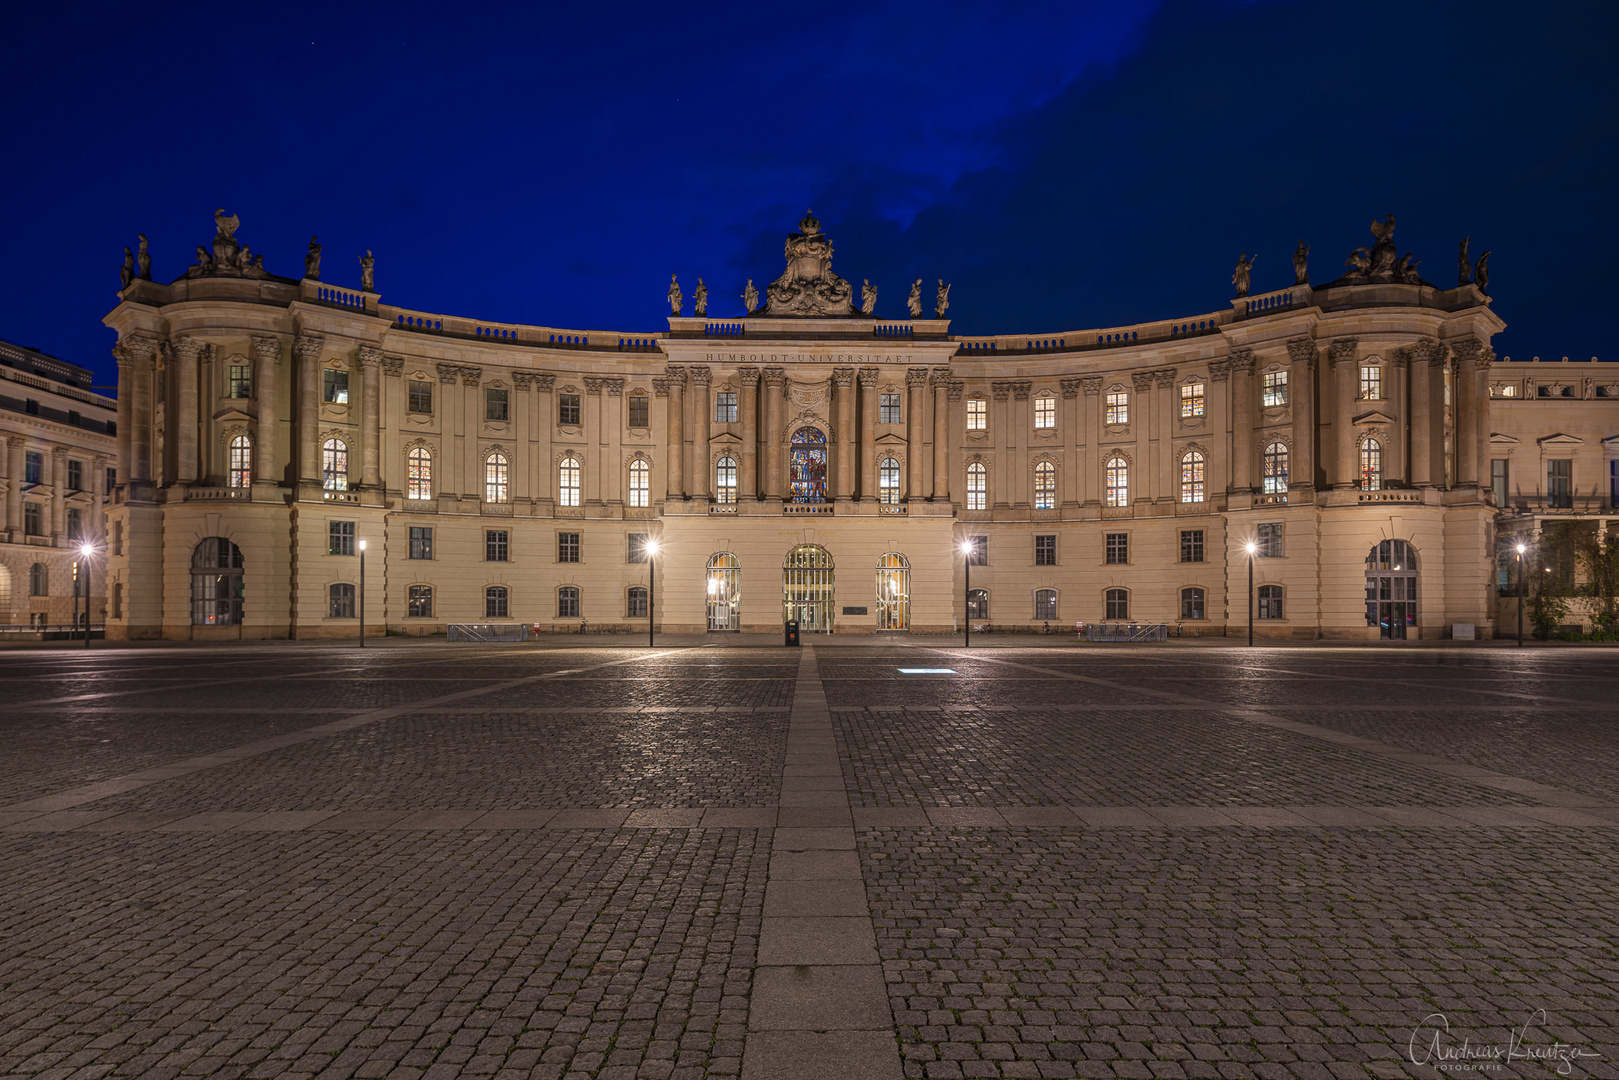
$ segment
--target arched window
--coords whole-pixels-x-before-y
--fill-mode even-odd
[[[1036,590],[1034,597],[1034,620],[1053,620],[1057,618],[1057,591],[1050,589]]]
[[[1274,441],[1266,445],[1263,456],[1263,493],[1270,495],[1286,494],[1289,487],[1289,453],[1287,445],[1279,441]]]
[[[1108,459],[1105,465],[1105,505],[1112,507],[1124,507],[1129,505],[1129,466],[1125,459],[1120,456],[1113,456]]]
[[[802,633],[832,632],[835,568],[833,558],[824,547],[814,544],[800,544],[789,551],[784,562],[783,573],[784,621],[798,621]]]
[[[433,587],[428,585],[410,585],[407,591],[407,617],[418,618],[433,618]]]
[[[729,456],[722,456],[716,463],[716,481],[715,485],[716,501],[721,504],[734,504],[737,500],[737,465],[734,459]]]
[[[719,552],[712,555],[707,564],[706,592],[707,614],[707,630],[712,631],[735,631],[740,629],[740,564],[736,556],[728,552]]]
[[[355,617],[355,602],[356,594],[354,585],[345,583],[336,583],[329,586],[329,594],[328,617],[346,619]]]
[[[825,478],[827,458],[826,437],[820,430],[810,427],[801,427],[792,434],[789,462],[791,501],[797,503],[819,503],[825,501]]]
[[[485,486],[484,501],[488,503],[506,503],[509,499],[509,464],[505,455],[499,451],[488,454],[485,461]]]
[[[1129,620],[1129,590],[1119,588],[1105,590],[1105,617],[1110,620]]]
[[[1056,469],[1053,463],[1046,461],[1038,463],[1034,472],[1034,508],[1039,509],[1053,509],[1055,505],[1056,483]]]
[[[348,449],[343,440],[334,437],[324,441],[322,448],[322,487],[330,491],[343,491],[348,489]]]
[[[30,567],[30,573],[29,577],[30,587],[29,596],[40,597],[48,596],[48,569],[43,563],[33,563]]]
[[[1262,619],[1284,619],[1284,602],[1283,587],[1278,585],[1263,585],[1258,588],[1258,603],[1257,618]]]
[[[1181,459],[1181,503],[1200,503],[1206,500],[1206,460],[1204,454],[1197,450],[1193,449],[1185,452]]]
[[[887,552],[879,558],[876,571],[876,588],[878,612],[877,628],[881,631],[896,631],[909,629],[909,565],[905,555],[895,552]]]
[[[415,447],[408,453],[407,498],[414,500],[427,500],[433,498],[433,465],[431,452],[424,447]]]
[[[973,462],[967,467],[967,489],[966,510],[986,510],[987,500],[987,471],[983,463]]]
[[[626,618],[647,618],[649,610],[648,599],[648,591],[646,587],[635,586],[627,590]]]
[[[231,439],[228,446],[228,461],[227,482],[229,487],[238,488],[248,487],[251,483],[251,444],[249,436],[245,434],[238,434]]]
[[[1181,620],[1203,620],[1205,616],[1205,602],[1206,594],[1204,589],[1200,587],[1190,587],[1181,589]]]
[[[1404,540],[1384,540],[1372,546],[1366,561],[1366,602],[1368,626],[1378,626],[1382,638],[1404,639],[1416,625],[1418,592],[1417,553],[1410,543]]]
[[[203,540],[195,547],[191,563],[192,591],[192,625],[239,625],[242,617],[243,580],[243,559],[239,548],[226,538],[211,537]]]
[[[557,590],[557,617],[562,618],[578,618],[580,610],[580,591],[577,587],[569,586],[563,586]]]
[[[581,505],[581,471],[578,459],[569,454],[563,458],[559,465],[559,492],[558,505],[566,507],[576,507]]]
[[[1360,488],[1370,491],[1381,490],[1383,486],[1382,455],[1381,443],[1376,439],[1369,437],[1363,441],[1360,454]]]
[[[650,486],[651,466],[646,460],[638,458],[629,463],[629,505],[633,507],[646,507],[650,505]]]
[[[900,494],[900,464],[894,457],[882,458],[879,464],[879,502],[886,504],[898,504]]]
[[[485,618],[508,618],[508,612],[509,592],[506,586],[495,585],[486,587],[485,592]]]
[[[987,619],[989,615],[989,604],[987,590],[979,589],[973,589],[967,593],[967,619]]]

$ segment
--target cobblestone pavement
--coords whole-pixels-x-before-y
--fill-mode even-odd
[[[506,646],[386,641],[359,649],[304,645],[0,651],[0,1077],[653,1078],[1143,1077],[1619,1076],[1619,651],[1570,648],[955,647],[937,640],[830,640],[801,653],[749,644]]]

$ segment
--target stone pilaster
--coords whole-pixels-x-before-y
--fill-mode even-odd
[[[908,480],[904,493],[905,498],[921,499],[926,491],[924,472],[926,457],[924,446],[925,433],[924,394],[928,378],[928,369],[920,367],[908,368],[906,375],[907,395],[906,407]]]
[[[199,373],[200,359],[210,346],[196,337],[183,336],[173,342],[176,361],[175,388],[176,392],[171,414],[174,420],[173,436],[176,446],[176,481],[183,485],[197,483],[200,478],[198,443],[202,420],[199,409]]]
[[[763,443],[766,454],[766,498],[778,501],[784,497],[782,480],[785,437],[781,429],[783,422],[782,412],[787,379],[785,371],[782,367],[772,366],[762,368],[762,377],[765,384],[764,398],[766,407],[766,431]]]
[[[948,499],[950,486],[949,448],[951,443],[950,432],[950,372],[948,368],[941,367],[932,369],[931,376],[933,391],[933,413],[932,498],[937,499]]]
[[[480,449],[479,436],[484,415],[483,396],[480,391],[482,370],[473,366],[461,366],[458,371],[461,388],[461,420],[456,440],[459,462],[457,470],[450,474],[452,483],[459,481],[459,493],[462,499],[471,502],[480,502],[483,494],[483,456]],[[456,488],[447,488],[453,493]]]
[[[1060,379],[1061,401],[1061,423],[1065,429],[1060,434],[1066,445],[1062,475],[1061,501],[1064,507],[1077,507],[1083,498],[1082,483],[1085,436],[1080,407],[1081,379],[1077,378]]]
[[[1333,375],[1335,399],[1334,420],[1335,461],[1331,481],[1336,488],[1353,488],[1359,486],[1358,465],[1353,419],[1357,407],[1359,368],[1357,357],[1358,339],[1344,338],[1333,341],[1328,348],[1329,361]]]
[[[1089,506],[1099,506],[1104,447],[1103,443],[1104,429],[1102,423],[1101,404],[1102,376],[1083,376],[1080,380],[1086,399],[1085,406],[1087,417],[1086,451],[1082,468],[1082,490],[1083,504]]]
[[[53,546],[67,546],[66,529],[66,515],[67,471],[68,451],[66,447],[56,446],[50,450],[50,481],[52,489],[49,530]]]
[[[129,425],[129,446],[125,484],[134,483],[142,487],[149,487],[152,479],[154,365],[158,343],[157,338],[144,332],[134,332],[121,339],[119,347],[129,362],[133,374]],[[120,398],[124,394],[121,383]]]
[[[281,352],[281,339],[270,335],[258,335],[251,338],[256,361],[252,386],[256,412],[253,431],[252,454],[252,476],[256,484],[275,485],[280,481],[279,467],[280,459],[278,443],[277,378]]]
[[[318,425],[320,393],[320,358],[324,348],[324,336],[316,334],[301,334],[295,339],[294,350],[298,359],[297,380],[299,399],[298,430],[298,478],[300,485],[321,485]]]
[[[740,388],[739,414],[742,428],[741,434],[742,440],[738,498],[748,500],[756,500],[759,493],[757,463],[759,428],[759,371],[757,367],[745,365],[737,369]]]
[[[1236,348],[1229,355],[1231,392],[1233,404],[1232,417],[1231,489],[1234,493],[1249,494],[1253,491],[1253,444],[1258,392],[1254,378],[1255,359],[1251,348]]]
[[[855,369],[851,367],[841,367],[833,369],[832,380],[835,395],[836,429],[835,443],[831,448],[834,455],[835,479],[831,494],[837,500],[849,500],[855,495],[854,466],[858,453],[858,428],[855,422],[855,398],[854,391]]]
[[[710,427],[714,406],[711,390],[712,369],[706,365],[692,365],[689,370],[692,383],[692,393],[694,405],[691,444],[691,478],[689,486],[693,497],[706,502],[710,491]]]
[[[23,511],[23,491],[26,466],[26,441],[22,436],[10,435],[6,440],[8,453],[5,526],[11,542],[20,543],[24,534]]]
[[[1451,347],[1456,358],[1455,376],[1457,429],[1456,433],[1457,485],[1477,485],[1480,481],[1480,462],[1487,459],[1486,441],[1488,428],[1487,423],[1489,405],[1484,383],[1493,354],[1485,358],[1485,346],[1478,338],[1469,336],[1453,342]]]
[[[684,500],[686,492],[686,486],[684,470],[685,448],[684,423],[686,370],[681,365],[668,365],[665,374],[665,385],[667,396],[668,498]]]
[[[1315,448],[1316,429],[1315,406],[1315,382],[1319,350],[1313,339],[1301,337],[1289,340],[1287,345],[1290,361],[1289,389],[1292,424],[1292,444],[1289,463],[1289,490],[1299,492],[1298,500],[1312,500],[1315,486]]]
[[[380,367],[382,352],[377,345],[361,344],[357,351],[357,360],[361,368],[362,460],[362,485],[369,491],[381,487],[380,466],[381,434],[380,416],[381,412],[381,390]]]

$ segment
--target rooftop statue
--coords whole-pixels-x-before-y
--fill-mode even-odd
[[[1459,246],[1458,265],[1458,287],[1469,283],[1472,277],[1472,269],[1469,258],[1468,250],[1471,237],[1464,237]]]
[[[833,244],[821,231],[819,222],[810,211],[799,224],[800,231],[788,234],[784,250],[787,266],[782,276],[767,286],[768,303],[762,314],[774,316],[846,316],[855,314],[850,284],[832,272]]]
[[[304,263],[304,277],[310,280],[319,281],[321,263],[322,249],[317,236],[312,235]]]
[[[1394,268],[1394,280],[1408,284],[1422,284],[1422,280],[1416,270],[1416,266],[1421,260],[1413,257],[1412,253],[1408,252],[1397,261]]]
[[[922,311],[921,291],[922,279],[917,279],[910,290],[907,300],[907,305],[911,319],[920,318]]]
[[[239,217],[226,215],[222,207],[214,215],[216,230],[210,255],[207,248],[199,245],[197,261],[187,271],[187,277],[208,276],[233,276],[260,278],[267,276],[263,267],[262,256],[252,257],[246,245],[241,244],[234,238],[239,225]]]
[[[1473,283],[1481,293],[1487,293],[1489,279],[1487,262],[1492,252],[1488,250],[1479,257],[1474,267]]]
[[[152,280],[150,271],[151,263],[148,247],[148,239],[144,233],[138,233],[138,248],[136,254],[136,278],[142,280]]]
[[[124,260],[119,269],[121,282],[120,289],[126,289],[132,284],[135,274],[135,263],[132,251],[127,245],[124,250]]]
[[[672,274],[669,288],[666,294],[667,299],[671,306],[671,314],[675,317],[680,316],[682,304],[684,299],[675,274]]]
[[[748,278],[746,287],[742,296],[745,306],[745,312],[751,315],[758,306],[758,302],[759,294],[753,283],[751,278]]]
[[[1295,285],[1308,285],[1308,256],[1309,248],[1301,239],[1293,255],[1293,265],[1295,273]]]
[[[877,295],[877,287],[871,285],[868,279],[863,279],[861,310],[862,314],[869,315],[873,313]]]
[[[1352,280],[1364,282],[1366,275],[1370,268],[1371,262],[1370,254],[1366,248],[1360,247],[1354,250],[1344,264],[1351,268],[1351,272],[1338,280],[1346,283]]]
[[[361,292],[374,292],[374,258],[370,249],[367,249],[366,254],[359,259],[361,266]]]
[[[698,284],[693,294],[694,306],[694,317],[707,317],[707,290],[702,278],[699,278]]]
[[[942,279],[939,279],[936,297],[935,312],[936,318],[942,318],[949,307],[949,294],[951,286],[945,284]]]
[[[1252,266],[1258,255],[1251,257],[1245,253],[1240,256],[1231,280],[1236,287],[1236,299],[1249,296]]]
[[[1368,276],[1372,281],[1388,281],[1395,280],[1395,264],[1397,260],[1397,251],[1393,238],[1396,220],[1394,214],[1388,214],[1382,222],[1375,221],[1369,226],[1375,241],[1370,253],[1371,266]]]

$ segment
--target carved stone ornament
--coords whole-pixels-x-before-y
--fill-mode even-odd
[[[772,317],[791,316],[834,317],[855,315],[852,286],[832,271],[833,246],[829,238],[820,231],[820,223],[810,211],[799,224],[800,231],[788,234],[784,251],[787,264],[784,274],[766,288],[768,301],[761,314]]]
[[[1239,347],[1231,350],[1229,357],[1232,373],[1252,374],[1255,363],[1255,357],[1251,348]]]
[[[178,356],[194,366],[203,356],[209,347],[204,341],[192,336],[183,336],[174,340],[174,347]]]
[[[687,369],[682,365],[667,365],[665,369],[665,377],[669,380],[670,389],[684,389]]]
[[[1413,360],[1431,366],[1442,364],[1445,360],[1447,352],[1444,346],[1432,339],[1418,339],[1409,348]]]
[[[955,380],[948,382],[947,391],[947,399],[950,401],[960,400],[965,389],[965,385],[964,381]]]
[[[382,370],[385,375],[396,377],[402,375],[404,362],[401,357],[390,357],[383,357],[381,365]]]
[[[623,377],[608,377],[604,380],[609,397],[617,398],[622,397],[624,389],[625,381]]]
[[[382,352],[378,346],[366,343],[359,346],[357,350],[357,360],[364,367],[376,366],[382,360]]]
[[[452,385],[456,382],[460,372],[459,365],[441,363],[436,366],[437,373],[440,383],[446,385]]]
[[[794,408],[804,412],[822,411],[827,407],[829,383],[825,381],[810,384],[793,382],[787,385],[787,398]]]
[[[1172,368],[1154,370],[1152,373],[1154,377],[1156,387],[1160,389],[1168,389],[1173,386],[1175,378],[1175,370]]]
[[[1087,396],[1098,396],[1101,392],[1103,380],[1101,376],[1086,376],[1081,379],[1084,391]]]
[[[279,362],[281,351],[281,344],[279,338],[268,335],[257,335],[252,338],[252,344],[255,355],[258,359]]]
[[[697,386],[706,387],[711,383],[712,375],[711,368],[706,365],[693,365],[689,369],[691,381]]]
[[[318,359],[324,347],[324,336],[317,334],[301,334],[295,339],[294,346],[295,351],[301,360],[309,360]]]
[[[750,391],[756,388],[761,374],[756,366],[744,365],[737,368],[737,376],[742,386]]]
[[[1229,360],[1210,360],[1209,365],[1209,370],[1211,381],[1216,382],[1226,382],[1229,378],[1231,365]]]
[[[187,269],[187,277],[216,276],[262,279],[269,275],[263,268],[263,256],[253,256],[246,245],[240,243],[234,238],[239,225],[239,217],[227,215],[221,207],[215,214],[216,232],[212,245],[212,252],[202,246],[197,247],[197,262]]]
[[[762,377],[767,387],[782,388],[786,385],[787,377],[784,368],[779,366],[767,366],[761,370]]]
[[[1412,357],[1411,348],[1402,346],[1391,351],[1389,355],[1389,362],[1392,368],[1398,370],[1404,370],[1409,367]]]
[[[1136,372],[1131,374],[1131,378],[1134,388],[1138,392],[1145,392],[1151,388],[1153,381],[1153,372]]]
[[[876,388],[882,376],[881,368],[874,366],[864,366],[859,369],[859,378],[863,388]]]
[[[855,376],[855,369],[850,367],[833,368],[832,379],[835,386],[841,390],[849,389],[853,384]]]
[[[601,377],[586,376],[584,380],[587,393],[597,395],[601,393],[605,387],[606,380]]]
[[[1358,347],[1358,340],[1351,338],[1342,338],[1332,341],[1328,348],[1329,362],[1334,368],[1342,363],[1355,359]]]
[[[470,366],[463,366],[459,368],[462,385],[468,387],[476,387],[480,384],[482,373],[481,368]]]
[[[1032,388],[1032,382],[1022,381],[1024,382],[1013,382],[1011,386],[1013,393],[1014,400],[1019,401],[1025,401],[1029,398]]]
[[[1395,283],[1419,285],[1431,285],[1418,276],[1416,266],[1421,260],[1409,253],[1399,257],[1393,237],[1396,223],[1395,215],[1390,214],[1380,221],[1373,220],[1370,227],[1375,242],[1369,250],[1363,247],[1355,249],[1345,262],[1348,272],[1326,286],[1375,283]]]
[[[653,391],[656,398],[664,399],[668,397],[669,380],[661,377],[654,377],[652,380]]]
[[[1319,351],[1315,342],[1311,338],[1301,337],[1288,340],[1286,344],[1290,360],[1296,363],[1302,362],[1312,368],[1317,361]]]
[[[993,399],[998,402],[1003,402],[1007,400],[1013,384],[1009,381],[993,381],[991,384],[991,391]]]
[[[906,383],[908,388],[919,388],[925,386],[929,376],[928,369],[919,367],[908,368],[906,374]]]
[[[1077,398],[1082,388],[1082,380],[1074,378],[1060,380],[1060,388],[1063,397],[1068,399]]]

